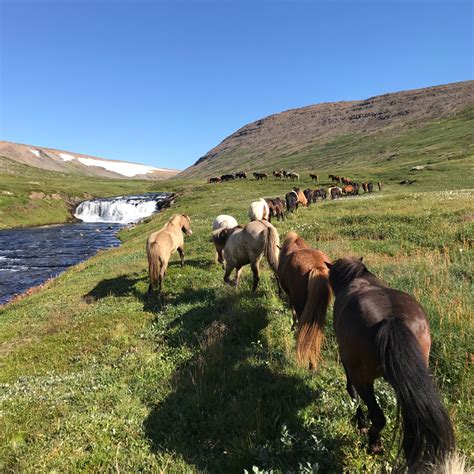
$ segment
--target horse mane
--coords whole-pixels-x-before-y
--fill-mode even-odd
[[[212,232],[212,237],[211,237],[213,242],[221,244],[223,246],[225,245],[229,237],[238,229],[243,229],[243,225],[238,225],[232,228],[228,228],[218,229]]]
[[[352,258],[345,258],[341,259],[338,259],[330,268],[329,280],[332,288],[336,291],[342,287],[346,286],[356,278],[360,277],[365,273],[369,273],[364,263],[362,263],[362,259]]]

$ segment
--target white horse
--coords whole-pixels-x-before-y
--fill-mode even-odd
[[[233,216],[227,215],[218,215],[214,220],[212,224],[212,236],[216,235],[220,230],[225,229],[230,229],[238,226],[238,222]],[[223,245],[220,245],[219,242],[213,239],[216,248],[215,261],[216,261],[222,264],[223,262],[222,249],[223,251]]]
[[[267,202],[262,197],[258,200],[251,203],[248,210],[248,216],[251,221],[264,220],[269,221],[270,213],[269,207]]]
[[[270,222],[260,220],[251,222],[244,227],[239,226],[231,229],[222,229],[212,237],[214,242],[219,241],[219,244],[223,246],[223,254],[225,261],[225,270],[224,281],[228,284],[238,285],[243,265],[251,264],[253,276],[253,282],[252,291],[256,291],[259,280],[259,263],[264,254],[270,266],[278,279],[279,237],[277,231]],[[230,275],[235,268],[236,270],[236,279],[231,282]]]

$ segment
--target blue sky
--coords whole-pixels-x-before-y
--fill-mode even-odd
[[[249,122],[279,111],[320,102],[359,99],[383,93],[471,79],[473,75],[472,8],[468,2],[454,0],[440,1],[379,0],[368,2],[359,1],[181,0],[168,1],[68,0],[1,0],[0,98],[0,139],[52,147],[109,158],[180,169],[187,167],[232,132]]]

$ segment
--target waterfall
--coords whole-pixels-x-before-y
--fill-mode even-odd
[[[126,224],[136,222],[151,215],[170,203],[175,195],[171,193],[148,193],[141,195],[120,196],[108,198],[95,199],[81,202],[77,207],[74,215],[78,219],[84,222],[92,222],[121,223]]]

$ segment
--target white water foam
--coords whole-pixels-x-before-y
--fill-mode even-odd
[[[150,197],[151,196],[121,196],[109,199],[100,199],[85,201],[79,204],[75,212],[75,217],[85,222],[98,223],[96,222],[111,223],[121,223],[126,224],[136,222],[153,214],[158,210],[157,204],[165,199],[166,195],[158,195]]]

